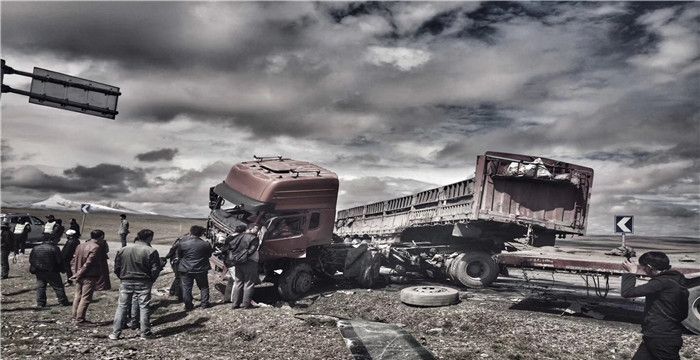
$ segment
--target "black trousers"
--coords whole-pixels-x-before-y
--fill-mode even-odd
[[[18,252],[21,252],[22,254],[26,254],[25,253],[26,242],[28,238],[28,234],[26,233],[24,233],[20,235],[15,235],[17,236],[17,240]]]
[[[193,299],[192,292],[195,280],[201,293],[201,305],[205,307],[209,306],[209,288],[207,272],[201,273],[180,273],[183,301],[187,310],[194,308],[193,307]]]
[[[679,352],[682,347],[683,343],[682,337],[679,335],[678,336],[660,337],[653,337],[643,336],[643,340],[633,357],[632,360],[680,360]]]
[[[174,278],[169,289],[169,295],[173,296],[177,296],[178,300],[182,302],[182,297],[181,280],[180,275],[175,268],[174,273]]]
[[[65,289],[60,274],[53,272],[39,272],[35,274],[37,281],[36,301],[38,306],[45,306],[47,301],[46,290],[47,284],[51,286],[56,294],[59,303],[64,304],[69,304],[70,302],[65,293]]]
[[[0,277],[4,279],[8,277],[9,275],[9,256],[11,251],[7,250],[1,250],[0,253],[1,257],[0,262],[1,260],[1,272]]]

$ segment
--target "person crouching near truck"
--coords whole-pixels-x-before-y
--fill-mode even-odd
[[[140,320],[140,337],[146,339],[151,337],[150,318],[150,308],[151,290],[154,282],[162,269],[159,252],[150,246],[154,233],[149,229],[144,229],[138,232],[133,246],[123,247],[117,252],[114,262],[114,272],[121,281],[118,304],[113,323],[113,331],[108,337],[113,340],[119,339],[124,326],[127,313],[132,308],[132,302],[138,302],[138,315],[132,310],[135,321],[137,315]]]
[[[683,330],[682,321],[687,317],[688,299],[689,294],[686,285],[686,278],[679,272],[671,269],[669,258],[664,252],[650,251],[639,257],[639,266],[628,260],[622,265],[630,272],[622,275],[621,286],[621,295],[626,298],[645,297],[644,319],[642,325],[643,340],[632,359],[637,360],[655,359],[662,360],[680,359],[679,352],[683,344],[682,336]],[[636,274],[641,272],[652,278],[646,284],[635,286]]]

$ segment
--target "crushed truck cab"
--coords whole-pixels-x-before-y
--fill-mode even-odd
[[[336,174],[326,169],[308,162],[279,157],[257,158],[253,161],[243,162],[233,166],[224,181],[210,189],[210,214],[208,224],[208,236],[213,243],[220,243],[234,232],[235,226],[243,224],[250,229],[257,229],[261,244],[259,250],[259,270],[261,281],[274,283],[282,297],[292,300],[301,296],[311,288],[314,277],[319,275],[332,276],[338,272],[346,272],[346,259],[350,253],[358,264],[374,261],[370,272],[354,275],[359,278],[368,277],[373,281],[378,276],[379,268],[378,257],[365,248],[360,250],[346,244],[333,244],[333,232],[339,181]],[[221,282],[227,282],[228,274],[224,265],[217,257],[212,257],[211,262]]]
[[[260,252],[261,261],[288,258],[305,258],[309,247],[331,243],[338,190],[338,179],[336,174],[319,166],[307,162],[281,158],[261,158],[257,160],[240,163],[232,167],[224,181],[213,188],[211,194],[212,212],[210,218],[210,228],[218,234],[230,235],[237,224],[242,224],[264,228],[264,232]]]

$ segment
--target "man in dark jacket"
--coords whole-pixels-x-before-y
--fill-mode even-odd
[[[210,267],[209,259],[214,250],[208,242],[199,238],[204,234],[206,229],[197,225],[190,227],[190,233],[181,239],[177,252],[179,260],[178,271],[180,274],[182,285],[183,300],[185,304],[185,310],[189,311],[193,309],[193,300],[192,295],[193,283],[196,281],[201,293],[201,308],[206,308],[210,307],[209,298],[209,287],[207,274]]]
[[[104,260],[104,255],[97,241],[104,239],[104,231],[97,229],[91,232],[91,239],[81,244],[79,244],[71,261],[71,266],[73,274],[71,280],[76,282],[75,295],[73,305],[73,318],[77,326],[84,325],[88,323],[85,318],[88,307],[91,302],[94,291],[98,291],[105,290],[104,286],[100,284],[100,278],[110,275],[103,273],[104,269],[101,264]]]
[[[75,231],[75,235],[78,239],[81,237],[80,226],[75,218],[72,218],[70,222],[69,229],[73,230]]]
[[[0,246],[1,260],[1,278],[5,279],[9,277],[9,256],[12,251],[16,256],[17,252],[17,246],[13,232],[10,229],[10,223],[3,221],[1,227],[1,241]]]
[[[56,219],[56,225],[55,225],[51,234],[51,238],[54,244],[58,244],[60,242],[61,238],[64,234],[65,228],[62,224],[62,219]]]
[[[151,291],[153,283],[157,278],[162,268],[158,252],[150,244],[153,238],[154,232],[148,229],[144,229],[138,232],[133,246],[123,247],[116,253],[114,265],[114,272],[121,281],[119,293],[119,300],[113,324],[113,331],[109,338],[115,340],[119,339],[124,325],[127,311],[132,308],[132,302],[138,302],[141,337],[146,338],[151,337],[150,320],[150,307]],[[133,312],[134,318],[138,315]]]
[[[80,242],[76,233],[74,229],[68,229],[66,233],[67,240],[63,247],[61,252],[66,274],[67,279],[66,286],[72,285],[72,280],[70,280],[73,274],[70,264],[77,247]]]
[[[252,308],[251,302],[258,272],[258,259],[257,255],[259,242],[258,238],[254,233],[246,232],[247,228],[245,225],[238,225],[234,231],[238,234],[231,239],[227,239],[227,253],[225,264],[230,267],[233,267],[233,274],[234,282],[231,299],[233,309],[240,308]]]
[[[688,315],[688,291],[686,287],[686,278],[680,273],[671,269],[669,259],[664,252],[652,251],[643,254],[639,259],[639,266],[629,261],[624,262],[624,267],[631,273],[623,274],[621,282],[621,295],[626,298],[645,297],[644,319],[642,326],[643,340],[632,360],[658,359],[663,360],[680,359],[679,352],[683,345],[682,337],[683,327],[681,323]],[[648,283],[635,287],[636,274],[640,272],[651,277]]]
[[[47,302],[46,291],[47,283],[51,286],[56,294],[58,300],[61,305],[68,306],[71,304],[66,295],[60,272],[64,272],[64,264],[60,249],[50,241],[46,241],[34,247],[29,255],[30,272],[36,276],[37,285],[36,294],[36,299],[37,307],[41,308],[45,307]]]
[[[166,261],[169,260],[174,274],[173,280],[169,289],[169,296],[176,296],[179,302],[182,302],[182,296],[181,279],[178,271],[179,261],[178,254],[177,254],[181,238],[177,238],[174,242],[165,258]]]

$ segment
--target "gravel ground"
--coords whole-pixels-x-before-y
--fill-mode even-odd
[[[277,302],[274,306],[248,310],[231,310],[227,304],[217,304],[209,309],[198,309],[188,313],[163,291],[172,279],[172,273],[164,273],[156,283],[153,302],[155,309],[152,318],[155,340],[141,340],[136,331],[125,330],[120,341],[107,340],[116,304],[118,279],[112,278],[114,290],[96,293],[95,301],[88,310],[88,319],[95,323],[91,327],[77,328],[70,324],[70,307],[57,306],[52,290],[48,291],[50,307],[43,310],[34,310],[34,279],[28,272],[27,256],[20,256],[17,263],[12,265],[10,278],[2,281],[1,318],[2,359],[57,359],[89,357],[103,359],[229,359],[334,359],[351,358],[333,321],[315,317],[294,317],[299,313],[323,314],[339,318],[360,319],[400,324],[437,357],[443,359],[629,359],[641,339],[639,332],[639,312],[623,317],[614,309],[608,311],[616,321],[597,320],[580,316],[562,316],[557,293],[543,292],[543,287],[516,288],[504,281],[489,289],[461,291],[461,302],[453,306],[437,308],[419,308],[403,305],[397,296],[401,286],[393,285],[373,290],[353,289],[344,284],[334,285],[293,305]],[[700,336],[684,336],[685,345],[681,352],[682,359],[700,359]],[[258,300],[274,304],[272,292],[270,288],[258,290]],[[220,302],[223,296],[214,290],[213,301]],[[73,288],[67,287],[68,296],[72,298]],[[595,309],[606,313],[604,307]]]

